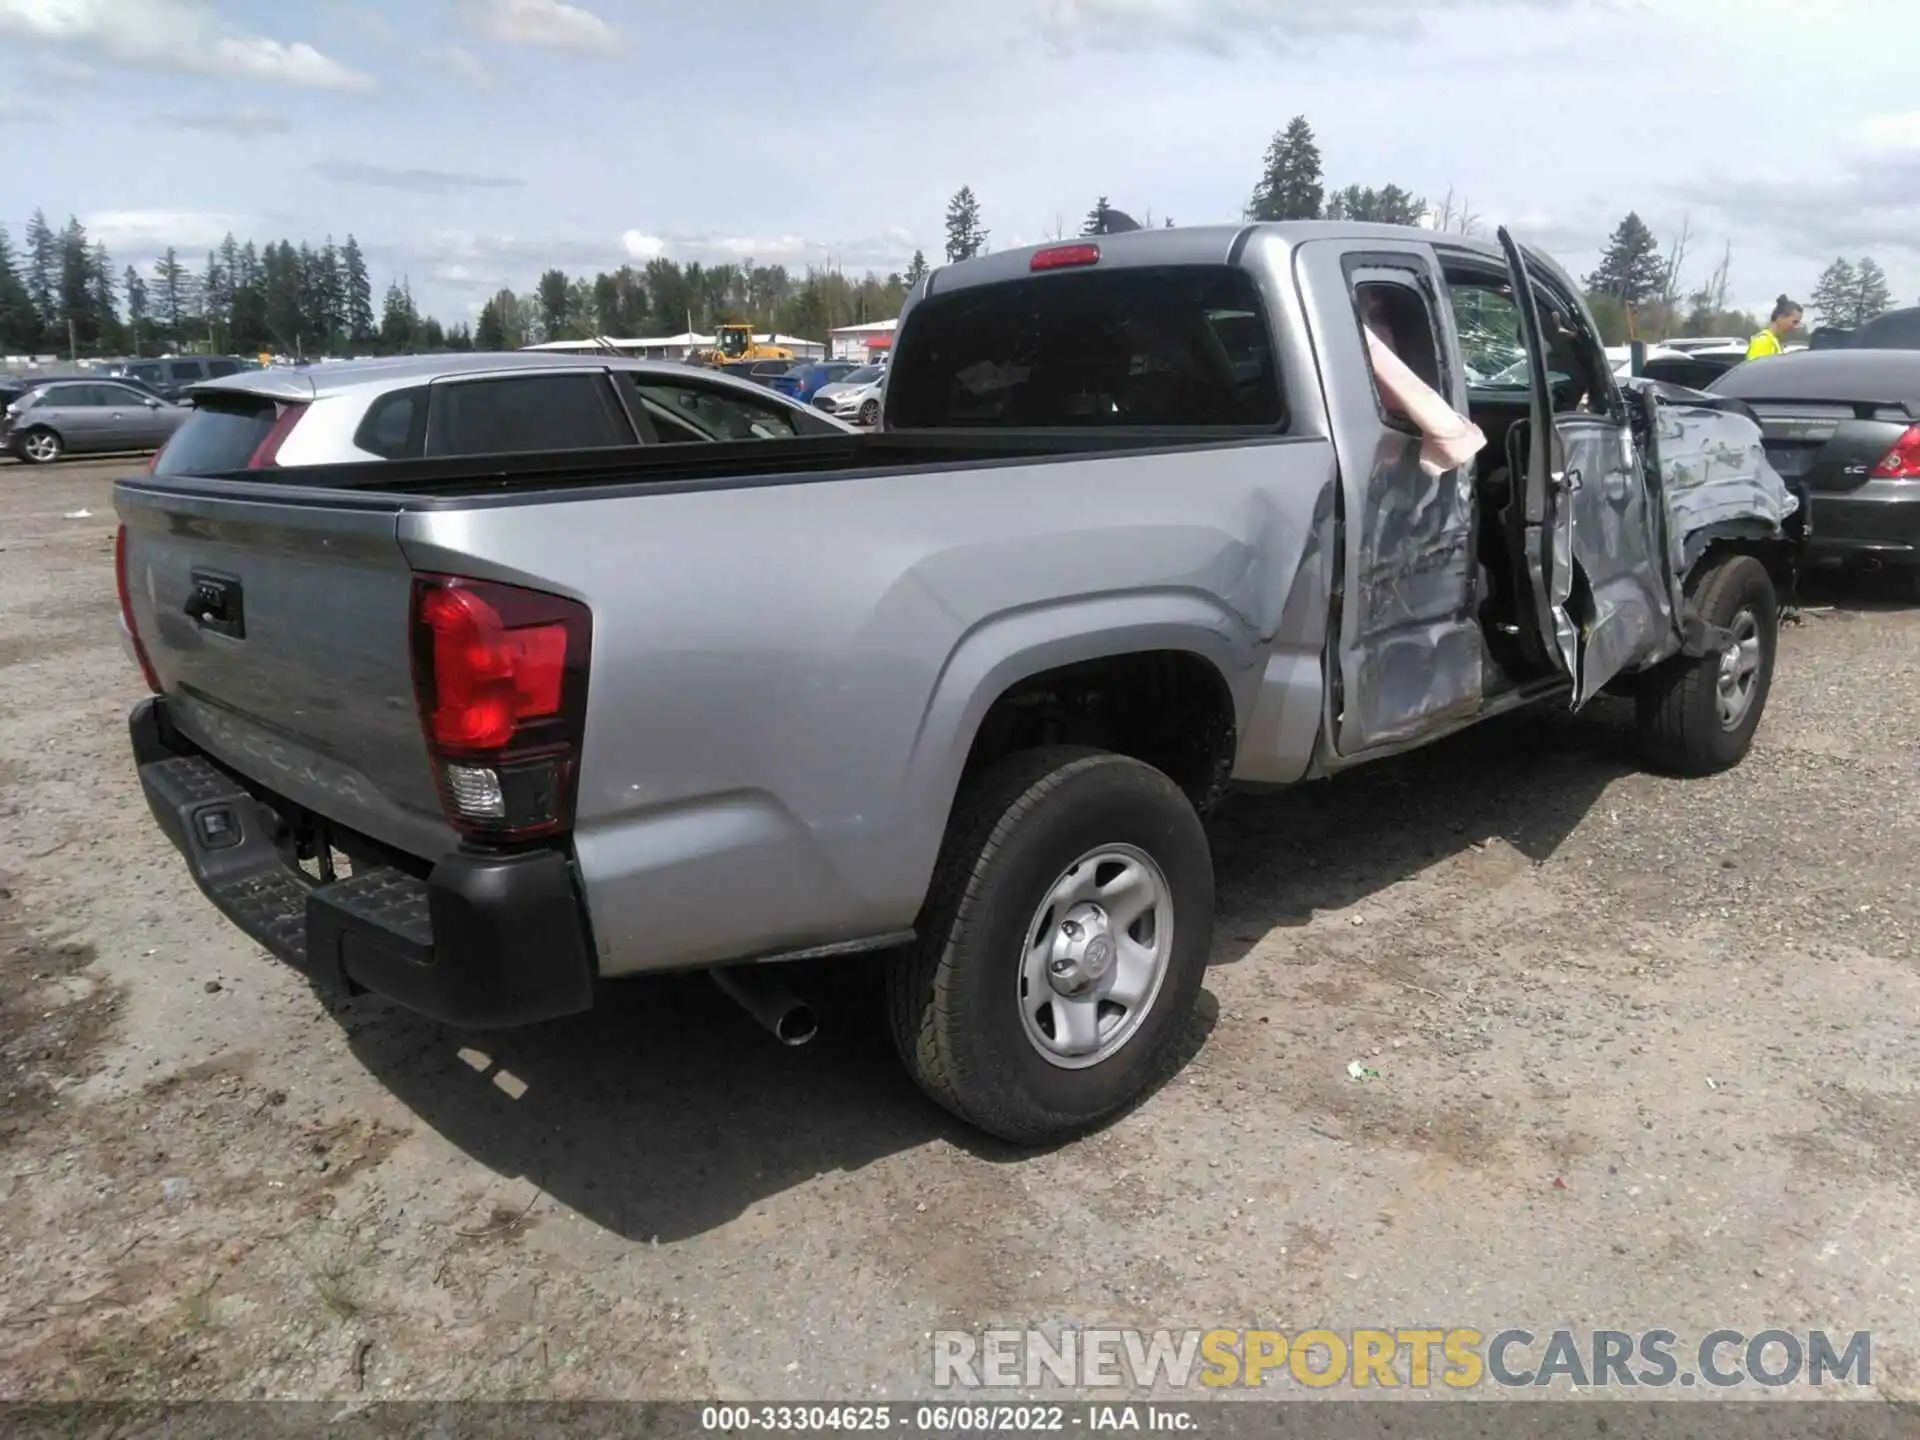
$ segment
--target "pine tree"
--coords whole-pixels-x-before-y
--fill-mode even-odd
[[[1855,323],[1861,326],[1885,313],[1891,306],[1891,291],[1884,270],[1870,257],[1862,257],[1856,268]]]
[[[314,285],[317,320],[322,329],[325,350],[332,354],[338,350],[347,331],[345,283],[339,252],[329,234],[317,258]]]
[[[1854,266],[1844,258],[1836,258],[1823,272],[1811,295],[1810,304],[1819,317],[1822,327],[1850,330],[1857,327],[1860,284]]]
[[[42,332],[47,338],[46,343],[53,343],[53,331],[60,329],[57,290],[59,278],[59,243],[42,210],[35,209],[23,233],[26,249],[23,278]]]
[[[929,267],[922,250],[916,249],[904,277],[905,285],[910,288],[918,283],[927,274]]]
[[[88,316],[92,330],[91,343],[98,352],[106,353],[123,349],[119,311],[120,288],[111,257],[103,241],[95,241],[89,252],[89,295]]]
[[[1256,221],[1309,220],[1322,215],[1324,188],[1321,156],[1311,127],[1304,115],[1294,117],[1283,131],[1275,132],[1264,157],[1262,174],[1245,209],[1246,218]]]
[[[349,233],[341,252],[344,285],[345,329],[351,343],[357,348],[374,336],[375,317],[373,312],[371,281],[364,257],[355,237]]]
[[[192,276],[180,260],[174,248],[168,247],[153,268],[153,290],[159,323],[163,326],[170,342],[177,345],[182,335],[182,323],[190,309]]]
[[[990,233],[981,227],[981,212],[979,204],[969,186],[963,186],[950,200],[946,218],[946,237],[945,255],[948,263],[957,263],[984,254]]]
[[[0,352],[37,354],[40,341],[40,322],[20,266],[20,259],[4,226],[0,226]]]
[[[122,278],[132,350],[135,355],[141,354],[151,331],[149,290],[146,283],[134,266],[128,265]]]
[[[198,319],[203,323],[209,348],[216,352],[221,351],[230,332],[229,310],[230,300],[228,271],[222,265],[216,251],[210,249],[197,292]]]
[[[1080,233],[1084,236],[1102,235],[1106,234],[1111,210],[1107,196],[1099,196],[1094,207],[1088,213]]]
[[[536,290],[540,323],[544,336],[550,340],[568,338],[567,332],[575,321],[572,287],[565,271],[551,267],[540,275]]]
[[[418,338],[419,318],[412,299],[409,286],[404,280],[390,284],[385,294],[379,336],[382,346],[391,354],[409,353],[415,348]]]
[[[1637,213],[1630,212],[1615,229],[1603,254],[1599,267],[1587,278],[1586,287],[1593,294],[1610,296],[1628,308],[1637,308],[1659,299],[1667,283],[1667,267],[1661,256],[1659,243]]]
[[[508,349],[507,338],[500,294],[490,298],[483,304],[474,329],[473,340],[474,347],[480,351],[493,352]]]

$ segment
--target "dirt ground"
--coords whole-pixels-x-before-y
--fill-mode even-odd
[[[815,974],[824,1032],[811,1047],[783,1050],[699,978],[628,984],[591,1016],[505,1035],[456,1035],[372,999],[327,1000],[220,920],[150,823],[131,770],[122,718],[142,687],[115,640],[109,477],[135,465],[0,466],[0,1300],[0,1397],[902,1397],[930,1389],[930,1331],[991,1325],[1600,1327],[1871,1330],[1877,1391],[1920,1397],[1914,1024],[1919,1016],[1920,612],[1858,590],[1834,595],[1784,634],[1777,687],[1754,754],[1735,774],[1687,784],[1638,772],[1622,710],[1508,723],[1345,780],[1272,798],[1235,797],[1214,821],[1221,902],[1217,949],[1188,1063],[1157,1095],[1101,1135],[1045,1154],[1013,1154],[963,1131],[919,1097],[892,1060],[867,963]]]

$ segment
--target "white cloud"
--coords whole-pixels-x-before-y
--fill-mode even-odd
[[[91,238],[104,243],[111,252],[158,253],[170,246],[189,256],[218,245],[228,234],[245,237],[258,225],[254,216],[222,213],[165,211],[113,211],[85,215],[82,222]]]
[[[669,242],[662,237],[646,234],[637,230],[627,230],[622,236],[622,248],[632,261],[643,264],[649,261],[662,258],[667,254]]]
[[[454,78],[471,85],[484,87],[494,84],[495,75],[480,58],[465,48],[456,46],[432,47],[425,53],[428,60]]]
[[[467,0],[470,22],[485,36],[507,44],[587,52],[605,51],[619,47],[619,35],[608,23],[593,12],[562,0]]]
[[[1860,127],[1860,138],[1867,147],[1878,152],[1909,152],[1920,151],[1920,109],[1901,113],[1884,114],[1872,117]]]
[[[226,26],[201,0],[0,0],[0,34],[44,46],[82,48],[119,64],[206,75],[220,75],[320,89],[360,92],[372,88],[371,78],[346,67],[304,42],[286,42]]]
[[[155,122],[168,128],[207,133],[243,139],[258,135],[277,135],[290,133],[293,127],[286,117],[256,107],[244,106],[230,111],[168,111],[155,116]]]
[[[45,123],[53,117],[43,108],[23,104],[0,101],[0,126],[27,125],[35,125]]]
[[[1354,0],[1340,5],[1323,0],[1041,0],[1033,25],[1043,39],[1059,50],[1148,51],[1180,46],[1223,56],[1253,47],[1287,52],[1339,37],[1409,38],[1419,33],[1432,11],[1446,9],[1494,8],[1485,0]],[[1509,8],[1568,9],[1611,0],[1505,0]]]
[[[392,167],[354,160],[316,161],[310,168],[323,178],[337,182],[418,193],[436,194],[459,190],[519,189],[526,183],[520,178],[412,167]]]

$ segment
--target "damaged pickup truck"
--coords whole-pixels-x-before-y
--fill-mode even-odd
[[[1577,289],[1549,259],[1513,244],[1354,224],[1159,229],[992,255],[932,273],[905,309],[877,433],[131,478],[118,484],[120,595],[127,638],[154,693],[131,717],[133,750],[152,813],[214,905],[276,956],[461,1027],[519,1025],[586,1010],[605,979],[704,968],[789,1042],[813,1028],[772,962],[881,950],[898,1053],[930,1096],[982,1130],[1023,1143],[1083,1132],[1141,1096],[1162,1070],[1195,1003],[1211,946],[1214,877],[1202,817],[1231,784],[1276,786],[1325,777],[1530,704],[1584,705],[1604,690],[1633,696],[1650,762],[1689,775],[1740,762],[1767,703],[1796,511],[1748,418],[1701,395],[1616,382]],[[1507,342],[1526,364],[1468,370],[1460,335]]]

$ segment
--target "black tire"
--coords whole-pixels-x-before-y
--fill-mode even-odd
[[[1722,720],[1719,690],[1722,656],[1675,657],[1645,676],[1636,699],[1642,752],[1653,765],[1679,775],[1703,776],[1728,770],[1744,760],[1763,714],[1773,678],[1778,634],[1778,600],[1769,573],[1757,558],[1733,554],[1700,573],[1689,588],[1698,611],[1708,624],[1732,628],[1743,614],[1752,616],[1757,632],[1759,659],[1750,698],[1732,726]]]
[[[42,425],[23,432],[15,444],[15,454],[24,462],[30,464],[47,464],[58,460],[64,452],[64,446],[58,434]],[[36,457],[31,451],[37,443],[51,444],[51,453],[43,453]]]
[[[863,426],[871,427],[877,423],[879,412],[879,405],[877,401],[870,399],[862,404],[858,413],[858,423]]]
[[[918,928],[919,942],[888,971],[888,1008],[896,1047],[914,1080],[939,1104],[987,1134],[1020,1144],[1047,1144],[1086,1132],[1142,1096],[1166,1071],[1195,1005],[1211,948],[1214,890],[1212,859],[1204,827],[1186,795],[1166,775],[1130,757],[1062,745],[1019,753],[967,785],[958,799]],[[1020,1002],[1022,959],[1036,913],[1056,880],[1090,851],[1111,844],[1129,845],[1150,856],[1165,878],[1175,917],[1165,977],[1132,1035],[1115,1053],[1085,1068],[1063,1069],[1043,1057],[1027,1035]]]

